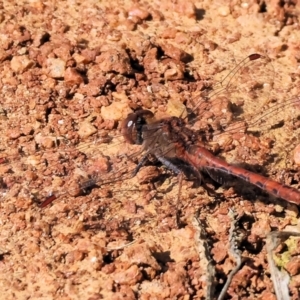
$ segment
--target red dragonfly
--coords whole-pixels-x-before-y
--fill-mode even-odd
[[[124,123],[123,132],[125,137],[128,142],[133,143],[143,144],[146,155],[152,154],[161,162],[166,166],[178,174],[182,172],[170,159],[175,157],[181,159],[189,164],[195,169],[205,169],[210,174],[211,170],[218,171],[235,176],[254,185],[267,192],[292,203],[300,204],[300,191],[294,188],[284,185],[260,175],[236,166],[231,165],[219,158],[215,156],[199,143],[199,139],[195,132],[187,128],[183,119],[177,117],[173,117],[151,123],[150,119],[154,117],[151,111],[145,110],[141,110],[128,116]],[[211,175],[213,179],[216,177]]]
[[[173,158],[178,158],[188,164],[200,177],[199,169],[205,169],[212,178],[217,179],[214,175],[215,171],[232,175],[253,184],[269,193],[293,203],[300,204],[300,192],[297,190],[236,166],[232,165],[217,157],[208,150],[206,143],[211,137],[220,139],[224,127],[226,135],[240,131],[245,131],[246,125],[242,122],[238,122],[236,126],[229,127],[234,115],[229,112],[228,102],[222,98],[222,94],[231,95],[237,94],[248,95],[251,100],[240,99],[239,101],[247,103],[257,101],[263,99],[272,100],[268,88],[262,85],[273,81],[272,72],[265,72],[265,64],[260,62],[263,57],[258,54],[252,54],[241,62],[207,94],[200,92],[198,96],[204,99],[195,104],[192,98],[190,103],[193,109],[192,113],[199,111],[198,116],[190,126],[191,122],[187,122],[183,112],[181,117],[172,117],[156,120],[152,112],[148,110],[140,110],[135,113],[129,114],[122,124],[122,134],[126,141],[132,144],[142,145],[142,149],[135,153],[135,157],[142,157],[140,161],[134,170],[122,169],[114,169],[105,174],[109,168],[104,160],[100,168],[105,169],[103,174],[93,174],[89,179],[80,181],[76,187],[63,188],[47,197],[40,206],[45,207],[57,198],[67,194],[78,195],[78,190],[83,190],[95,185],[101,185],[129,178],[135,175],[147,160],[148,156],[153,156],[167,167],[178,174],[182,174],[181,168],[173,162]],[[269,107],[263,113],[256,116],[252,116],[252,120],[247,122],[247,128],[258,127],[262,128],[269,126],[268,121],[273,115],[279,115],[279,112],[289,110],[294,107],[297,112],[297,105],[300,99],[296,98],[274,104],[262,103]],[[243,85],[243,80],[249,81],[254,80],[251,90],[247,90]],[[261,77],[261,82],[257,82],[256,74],[259,67],[263,71],[259,74],[267,74]],[[3,186],[10,186],[9,177],[4,175],[2,181]],[[9,155],[0,160],[9,165],[13,157]],[[63,149],[69,154],[76,150]],[[217,122],[210,122],[214,117],[219,118]],[[249,76],[254,69],[253,76]],[[89,143],[85,147],[93,145]],[[26,160],[32,160],[29,156]],[[239,106],[235,104],[238,111]],[[259,62],[255,66],[254,62]],[[48,155],[46,151],[43,155]]]

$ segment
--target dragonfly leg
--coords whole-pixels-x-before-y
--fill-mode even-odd
[[[147,152],[142,158],[139,162],[137,166],[135,168],[133,172],[132,177],[136,176],[137,172],[138,173],[140,169],[145,163],[148,159],[149,152]]]
[[[178,175],[180,173],[182,173],[182,169],[181,171],[180,168],[179,168],[169,160],[166,158],[159,156],[156,155],[155,157],[166,167],[171,170]],[[135,176],[148,159],[148,156],[150,152],[147,152],[142,158],[139,162],[137,166],[136,167],[133,172],[133,176]]]

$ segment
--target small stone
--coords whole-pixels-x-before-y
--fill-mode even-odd
[[[70,85],[78,85],[84,82],[83,77],[79,74],[75,68],[67,68],[64,75],[65,82]]]
[[[88,172],[90,174],[97,174],[102,173],[100,174],[107,173],[110,167],[108,160],[106,157],[100,157],[95,160],[93,160],[93,162],[90,167],[89,165]]]
[[[130,16],[129,15],[128,20],[130,20],[135,24],[142,24],[142,21],[139,17],[135,16]]]
[[[70,53],[71,51],[71,47],[67,42],[65,43],[59,44],[59,47],[54,47],[53,52],[57,57],[65,61],[68,61],[71,57]]]
[[[53,138],[47,137],[45,137],[42,142],[42,146],[47,149],[53,148],[54,146],[54,142]]]
[[[138,7],[134,7],[130,9],[128,13],[129,16],[136,16],[143,20],[147,19],[150,15],[150,13],[146,10],[142,8]]]
[[[73,56],[72,56],[77,64],[87,63],[87,61],[85,57],[85,56],[82,55],[78,53],[74,53]]]
[[[25,247],[26,254],[32,255],[36,255],[35,254],[40,252],[40,248],[38,244],[34,242],[28,242],[27,245],[26,249]]]
[[[133,265],[126,269],[122,269],[118,270],[112,274],[111,275],[111,276],[117,284],[124,285],[122,284],[133,285],[135,284],[141,280],[143,276],[137,265]]]
[[[68,264],[72,264],[77,261],[81,261],[84,257],[84,253],[83,252],[78,250],[76,250],[69,252],[66,256],[66,263]]]
[[[289,261],[285,267],[288,272],[289,272],[290,276],[294,276],[299,274],[300,272],[300,259],[297,257],[292,257],[290,261]]]
[[[211,252],[215,261],[218,263],[222,262],[227,256],[228,255],[226,250],[227,246],[228,245],[225,245],[223,241],[219,241],[214,244]]]
[[[44,41],[45,41],[49,40],[50,36],[48,32],[43,31],[41,32],[40,32],[33,36],[33,45],[34,47],[38,47],[42,45]]]
[[[185,16],[189,18],[195,18],[196,16],[196,8],[193,2],[189,0],[178,0],[173,3],[171,2],[174,7],[174,10],[180,14]]]
[[[165,55],[169,56],[169,57],[179,61],[188,62],[189,58],[189,55],[184,51],[170,44],[164,43],[166,44],[161,45],[162,48],[165,54]]]
[[[7,131],[7,136],[11,139],[16,139],[20,137],[21,133],[22,132],[18,129],[12,129]]]
[[[168,101],[167,106],[167,111],[166,111],[170,116],[174,116],[184,118],[187,116],[187,110],[184,104],[178,99],[179,97],[179,95],[178,94],[178,98],[173,98]]]
[[[261,238],[265,238],[265,237],[271,230],[270,224],[270,220],[266,219],[265,220],[261,220],[258,222],[254,223],[251,229],[251,235],[253,235],[257,236]]]
[[[137,175],[137,178],[139,182],[139,184],[142,184],[150,182],[155,178],[159,176],[159,173],[156,167],[154,166],[147,166],[140,169]]]
[[[38,178],[36,173],[29,170],[28,169],[25,173],[26,178],[31,181],[33,181],[37,179]]]
[[[161,270],[161,267],[156,260],[152,253],[151,249],[147,243],[142,243],[140,244],[132,245],[129,247],[125,248],[123,254],[119,256],[118,260],[125,263],[128,262],[133,265],[135,264],[140,265],[145,265],[149,266],[155,270]]]
[[[46,72],[49,77],[56,78],[63,78],[65,74],[65,69],[66,63],[62,59],[56,58],[48,58],[46,61]]]
[[[28,124],[24,126],[22,130],[22,132],[24,135],[28,135],[33,133],[34,129],[33,129],[32,125]]]
[[[78,133],[81,138],[85,138],[88,137],[97,132],[97,128],[90,123],[86,121],[82,123],[81,123],[79,128]]]
[[[20,56],[14,56],[11,61],[11,66],[12,70],[18,73],[22,73],[27,70],[34,65],[34,63],[33,61],[29,59],[27,55],[22,55]]]
[[[106,106],[101,107],[101,117],[105,120],[114,120],[119,121],[127,117],[128,114],[132,112],[132,111],[129,106],[128,103],[120,102],[114,102],[110,105],[105,107]]]
[[[175,38],[178,31],[176,28],[169,27],[167,28],[162,32],[161,37],[165,39],[173,39]]]
[[[120,25],[116,28],[121,31],[124,30],[132,31],[136,30],[137,26],[137,24],[132,21],[133,20],[127,19],[120,23]]]
[[[184,74],[185,70],[183,63],[180,63],[182,62],[171,59],[166,59],[162,61],[163,70],[164,69],[166,69],[164,73],[164,78],[167,80],[179,80],[184,78]]]
[[[35,138],[35,142],[44,148],[48,149],[52,149],[50,148],[54,147],[54,138],[52,137],[47,137],[43,136],[40,134],[36,134],[34,140]]]
[[[119,41],[122,37],[122,32],[118,30],[113,30],[108,34],[107,39],[111,41]]]
[[[97,55],[99,55],[99,50],[84,49],[83,51],[82,49],[81,55],[85,58],[84,62],[85,64],[95,61]]]
[[[96,58],[96,63],[99,64],[100,69],[104,72],[115,72],[121,74],[131,74],[133,70],[132,69],[129,57],[125,50],[108,49]]]
[[[230,14],[230,10],[229,6],[220,6],[218,9],[218,14],[221,16],[225,17],[229,15]]]

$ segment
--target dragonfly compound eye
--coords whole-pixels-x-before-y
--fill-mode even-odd
[[[122,125],[121,130],[123,136],[127,143],[134,144],[136,143],[136,137],[137,133],[136,126],[137,119],[138,117],[136,113],[132,113],[127,116],[127,118],[123,121]]]
[[[143,128],[147,123],[147,119],[151,118],[153,117],[153,113],[151,111],[147,110],[139,110],[139,111],[129,114],[127,118],[123,121],[122,126],[122,133],[125,139],[128,143],[133,144],[141,145],[143,142]]]

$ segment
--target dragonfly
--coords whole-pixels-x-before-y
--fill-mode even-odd
[[[225,161],[215,156],[204,147],[199,141],[197,134],[193,131],[187,128],[182,118],[174,117],[150,123],[146,120],[154,116],[151,111],[145,110],[141,110],[128,116],[124,123],[123,133],[127,141],[132,143],[143,144],[147,155],[152,154],[161,162],[166,166],[178,174],[183,173],[169,158],[179,158],[186,162],[196,170],[201,169],[207,170],[209,175],[211,170],[220,172],[232,175],[252,184],[267,192],[285,200],[291,203],[300,204],[300,191],[296,189],[279,183],[275,181],[237,166],[231,165]],[[214,179],[214,175],[210,175]]]
[[[53,155],[61,162],[66,158],[61,158],[61,153],[66,153],[69,160],[90,148],[97,149],[101,143],[105,146],[102,151],[98,150],[98,154],[93,156],[89,165],[92,170],[90,175],[80,171],[79,178],[76,183],[64,188],[61,178],[64,172],[63,167],[58,167],[57,188],[42,200],[39,207],[46,207],[55,200],[68,194],[76,196],[93,186],[102,186],[106,184],[124,180],[135,176],[150,157],[154,157],[161,163],[178,175],[183,175],[181,167],[175,163],[173,159],[180,159],[183,163],[188,164],[196,175],[201,178],[200,170],[205,170],[214,180],[219,181],[214,172],[232,175],[252,184],[269,193],[292,203],[300,204],[300,192],[296,189],[282,184],[263,176],[231,164],[213,154],[208,148],[207,143],[211,138],[218,140],[240,132],[257,127],[261,130],[270,127],[268,120],[275,115],[279,117],[280,113],[288,111],[297,115],[299,98],[295,96],[289,100],[273,104],[273,99],[270,90],[274,87],[268,86],[274,82],[274,72],[266,72],[266,64],[259,61],[266,61],[261,54],[251,54],[232,69],[228,75],[206,92],[198,91],[193,99],[188,99],[191,109],[188,115],[184,108],[178,116],[166,117],[157,119],[152,111],[142,109],[128,115],[122,122],[120,136],[114,136],[114,141],[120,137],[130,144],[137,145],[139,149],[127,157],[131,159],[138,158],[138,164],[133,167],[118,167],[118,156],[110,164],[105,155],[106,149],[111,150],[115,145],[111,146],[109,141],[105,137],[100,141],[84,143],[82,147],[60,147],[59,151],[51,150],[41,150],[30,157],[19,153],[11,154],[1,157],[0,164],[2,172],[1,182],[3,193],[9,188],[14,186],[14,178],[11,174],[10,167],[14,161],[18,162],[25,158],[26,164],[34,167],[40,164],[41,156],[49,164]],[[251,120],[246,124],[240,120],[234,125],[229,125],[234,119],[228,105],[228,100],[224,100],[224,94],[234,97],[235,94],[244,95],[243,99],[235,97],[238,101],[257,106],[254,102],[263,99],[268,101],[261,106],[268,107],[262,114],[252,115]],[[245,79],[248,83],[253,80],[250,90],[242,84]],[[38,181],[32,172],[28,172],[33,181]],[[254,77],[258,74],[258,69],[262,70],[259,74],[267,74],[258,78]],[[39,194],[38,188],[30,194]],[[234,103],[235,107],[239,110],[239,104]],[[82,156],[81,161],[85,160],[86,156]],[[24,163],[19,168],[24,169]],[[195,118],[188,117],[194,114]],[[248,75],[253,71],[253,76]],[[196,100],[202,98],[201,102]],[[47,167],[45,173],[47,177]]]

